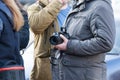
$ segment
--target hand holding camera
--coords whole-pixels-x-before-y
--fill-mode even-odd
[[[60,36],[61,34],[64,35],[68,40],[70,37],[68,33],[67,34],[66,28],[61,27],[61,32],[54,32],[52,36],[51,36],[49,40],[52,45],[57,45],[63,43],[64,41]]]
[[[52,35],[49,40],[52,45],[55,45],[55,49],[56,48],[59,50],[65,50],[66,48],[67,43],[69,38],[70,38],[69,34],[67,33],[65,28],[61,28],[61,32],[57,32],[53,33],[53,37]]]
[[[54,46],[56,49],[64,51],[65,49],[66,51],[68,40],[64,35],[60,34],[60,36],[63,40],[63,43],[59,44]]]

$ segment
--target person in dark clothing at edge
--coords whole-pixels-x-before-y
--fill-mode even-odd
[[[58,51],[54,50],[53,51],[51,54],[55,54],[56,55],[51,57],[52,68],[53,80],[106,80],[106,69],[105,56],[106,52],[110,51],[113,47],[115,38],[115,25],[113,12],[110,0],[76,0],[73,4],[73,9],[69,14],[67,18],[64,26],[67,30],[68,35],[69,33],[70,38],[68,39],[63,35],[62,34],[60,35],[63,40],[63,43],[54,46],[54,48]]]
[[[22,28],[21,28],[19,32],[20,40],[19,39],[20,43],[20,50],[25,49],[27,47],[29,40],[29,33],[30,35],[29,28],[28,19],[28,15],[26,11],[23,9],[23,5],[18,1],[20,0],[15,0],[15,1],[21,12],[24,18],[24,24]]]
[[[23,25],[24,23],[24,19],[19,9],[14,0],[0,0],[0,80],[25,80],[24,69],[22,55],[21,57],[20,52],[19,35],[19,31]]]

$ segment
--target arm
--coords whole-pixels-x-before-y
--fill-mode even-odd
[[[115,36],[115,24],[114,20],[113,13],[112,9],[106,8],[100,7],[102,8],[100,8],[95,11],[94,12],[91,16],[90,14],[90,18],[88,20],[90,23],[90,30],[94,36],[93,38],[90,38],[83,41],[77,39],[73,39],[69,40],[66,38],[61,36],[64,41],[63,43],[55,46],[57,49],[62,50],[63,50],[68,54],[81,56],[94,55],[102,53],[105,53],[111,50],[114,44]]]
[[[75,55],[79,55],[83,56],[88,55],[93,55],[101,53],[103,53],[107,52],[111,50],[113,46],[115,37],[115,26],[113,14],[112,10],[103,8],[99,8],[101,9],[97,9],[97,11],[91,16],[90,23],[91,32],[93,33],[94,37],[95,38],[88,39],[83,41],[75,40],[69,40],[67,46],[67,50],[68,54],[73,53],[75,53]]]
[[[62,2],[61,4],[58,0],[54,0],[47,5],[47,6],[42,9],[40,9],[39,5],[34,4],[28,8],[29,22],[30,26],[32,31],[37,34],[37,33],[41,33],[42,32],[49,27],[50,24],[54,21],[57,16],[58,12],[59,12],[61,7],[62,7]]]

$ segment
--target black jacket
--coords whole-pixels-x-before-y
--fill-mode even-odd
[[[21,10],[21,12],[24,18],[24,24],[20,31],[19,32],[20,40],[19,38],[20,42],[20,50],[25,49],[27,47],[29,40],[29,34],[30,34],[29,30],[28,17],[27,12],[26,12],[23,10]]]

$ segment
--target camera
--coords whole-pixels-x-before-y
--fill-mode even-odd
[[[64,35],[68,40],[70,37],[66,30],[66,28],[62,27],[61,28],[61,32],[54,32],[52,36],[51,36],[49,40],[52,45],[57,45],[63,43],[63,40],[60,36],[60,34]]]

